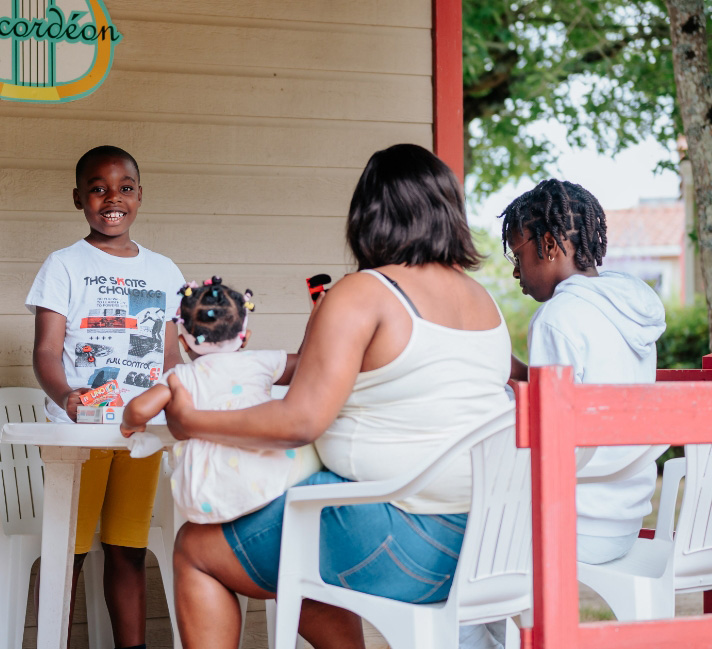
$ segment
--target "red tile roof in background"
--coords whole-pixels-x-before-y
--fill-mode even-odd
[[[608,249],[621,248],[682,245],[685,227],[684,205],[683,201],[661,201],[640,204],[630,209],[616,210],[605,210],[607,222]]]

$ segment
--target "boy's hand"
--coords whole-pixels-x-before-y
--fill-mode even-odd
[[[62,406],[71,420],[76,422],[77,418],[77,407],[82,404],[79,396],[90,391],[90,388],[76,388],[78,389],[72,390],[65,394],[62,400]]]
[[[190,438],[193,431],[191,427],[191,416],[196,412],[191,395],[176,376],[172,374],[168,378],[167,382],[171,392],[171,399],[165,408],[166,417],[169,429],[171,433],[176,439],[181,440]]]

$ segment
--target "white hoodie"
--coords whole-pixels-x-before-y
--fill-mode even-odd
[[[599,384],[637,384],[654,382],[656,369],[656,342],[665,329],[664,307],[656,293],[640,279],[620,272],[603,272],[597,277],[575,275],[558,284],[552,298],[538,309],[529,325],[529,366],[560,365],[573,365],[576,382]],[[578,533],[594,536],[615,537],[630,534],[640,529],[643,519],[652,509],[650,501],[655,488],[656,464],[652,464],[631,478],[613,482],[578,485],[576,495],[578,517],[577,528]],[[591,465],[600,465],[629,454],[634,446],[598,447],[591,461]]]

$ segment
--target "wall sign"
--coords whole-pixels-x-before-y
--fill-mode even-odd
[[[102,0],[0,0],[0,99],[14,101],[41,103],[58,103],[72,101],[89,95],[103,83],[111,67],[114,47],[121,41],[122,35],[112,23]]]

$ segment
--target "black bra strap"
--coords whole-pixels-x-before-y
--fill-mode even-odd
[[[383,273],[379,271],[374,271],[381,275],[384,278],[401,294],[411,308],[416,316],[422,319],[422,317],[417,309],[407,294],[403,290],[396,281],[392,279]]]

